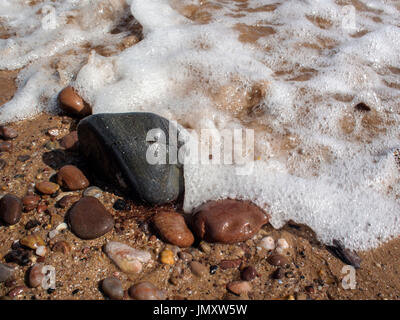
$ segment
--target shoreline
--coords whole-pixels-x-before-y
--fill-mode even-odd
[[[128,201],[131,209],[119,211],[112,208],[115,201],[123,198],[106,185],[102,185],[101,201],[117,220],[113,232],[94,240],[80,240],[67,229],[47,245],[51,249],[57,241],[65,241],[71,245],[70,253],[49,252],[44,259],[44,263],[54,266],[57,271],[57,289],[51,294],[42,289],[25,289],[16,299],[100,299],[105,298],[98,288],[100,280],[115,274],[123,283],[125,288],[140,280],[150,281],[167,292],[168,299],[292,299],[379,299],[399,299],[400,285],[398,278],[400,267],[396,262],[400,257],[400,239],[395,239],[383,244],[379,248],[358,253],[362,259],[361,268],[356,271],[357,289],[347,291],[341,287],[343,263],[326,250],[325,246],[318,244],[312,231],[308,227],[286,224],[281,230],[275,230],[268,224],[259,231],[255,238],[236,245],[209,244],[203,245],[198,243],[189,249],[178,249],[159,240],[148,226],[148,221],[159,210],[170,209],[174,206],[148,207]],[[78,164],[83,168],[88,167],[78,154],[66,152],[59,146],[57,140],[76,128],[77,121],[67,116],[41,114],[33,119],[11,123],[10,127],[17,130],[19,135],[13,142],[13,150],[0,156],[7,162],[0,185],[2,193],[14,193],[22,198],[30,186],[39,180],[49,180],[61,164],[68,163]],[[241,259],[242,263],[256,266],[259,277],[252,281],[253,291],[239,297],[226,291],[225,285],[230,281],[238,279],[240,270],[236,268],[224,270],[218,267],[216,275],[209,274],[199,278],[191,275],[187,262],[178,258],[173,266],[161,264],[156,257],[164,247],[189,253],[193,259],[207,266],[219,266],[223,260]],[[47,232],[63,221],[66,211],[54,207],[56,200],[48,196],[40,199],[46,207],[45,211],[35,210],[23,214],[21,221],[13,227],[0,226],[0,262],[4,262],[4,257],[9,251],[14,241],[34,232],[41,234],[45,239]],[[152,264],[144,269],[143,273],[132,277],[121,272],[109,261],[101,249],[106,240],[118,241],[149,250],[155,258]],[[257,243],[267,235],[276,239],[285,238],[289,243],[288,257],[291,263],[282,279],[271,279],[277,268],[266,263],[267,252],[257,249]],[[16,72],[0,72],[0,83],[3,90],[0,105],[12,97]],[[15,282],[7,285],[0,285],[0,296],[4,296],[18,286],[26,286],[24,278],[30,266],[19,266],[16,273]],[[25,225],[36,218],[41,224],[32,230],[26,230]],[[49,128],[58,128],[59,134],[55,140],[46,134]],[[21,161],[20,155],[30,155],[29,160]],[[88,172],[91,183],[97,179]],[[40,258],[32,254],[32,261]],[[72,193],[80,197],[81,191]]]

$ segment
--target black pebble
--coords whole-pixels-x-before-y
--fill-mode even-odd
[[[214,265],[210,266],[210,273],[211,275],[215,274],[218,268],[218,266],[217,265]]]
[[[21,266],[25,266],[29,264],[30,260],[30,252],[22,249],[15,249],[17,250],[13,250],[10,252],[4,257],[7,263],[16,263]]]
[[[129,210],[130,208],[129,204],[125,201],[121,199],[117,199],[114,204],[113,207],[116,210],[122,211],[125,210]]]
[[[34,219],[35,220],[31,220],[26,223],[25,228],[27,230],[29,230],[35,228],[35,227],[40,225],[40,222],[38,220]]]

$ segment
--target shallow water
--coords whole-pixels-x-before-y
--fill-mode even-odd
[[[76,1],[31,1],[3,0],[0,5],[0,69],[24,68],[18,78],[19,92],[0,110],[0,123],[32,117],[43,110],[55,110],[57,93],[70,82],[93,108],[94,113],[107,112],[151,111],[176,121],[187,129],[236,129],[245,128],[254,130],[255,140],[253,171],[238,175],[238,165],[185,165],[186,193],[184,207],[187,211],[207,200],[230,197],[251,200],[270,212],[273,226],[279,227],[289,219],[306,224],[314,229],[322,241],[329,243],[336,237],[352,248],[367,249],[400,234],[399,173],[396,150],[400,144],[399,114],[400,74],[400,6],[398,1],[324,0],[226,0],[210,1],[190,0]]]

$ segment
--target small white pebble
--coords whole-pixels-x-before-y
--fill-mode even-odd
[[[46,255],[47,250],[45,246],[39,246],[36,250],[36,255],[43,257]]]
[[[62,223],[60,223],[56,228],[57,232],[58,231],[66,230],[68,227],[66,223],[64,222]]]
[[[59,134],[60,133],[58,129],[54,128],[51,129],[50,130],[49,128],[48,133],[50,136],[57,137]]]
[[[289,248],[289,244],[288,243],[284,238],[281,238],[277,240],[277,247],[276,251],[281,254],[282,253],[287,249]]]
[[[59,231],[56,229],[52,230],[51,230],[48,235],[49,239],[53,239],[55,237],[59,234]]]
[[[275,243],[274,239],[270,236],[266,236],[268,237],[264,237],[260,242],[259,245],[263,248],[267,250],[274,250],[275,248]]]

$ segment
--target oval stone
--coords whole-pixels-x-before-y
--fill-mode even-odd
[[[102,281],[102,289],[105,295],[111,299],[114,300],[119,300],[123,299],[124,295],[124,291],[122,286],[122,282],[118,279],[114,277],[110,277],[105,279]]]
[[[167,242],[180,247],[190,247],[194,241],[194,237],[192,233],[187,226],[185,220],[182,215],[176,212],[170,211],[163,211],[156,214],[153,218],[153,223],[155,228],[158,232],[162,239]]]
[[[64,165],[59,171],[57,175],[57,182],[59,185],[72,191],[84,189],[89,186],[89,182],[86,177],[82,172],[81,170],[76,167],[72,165]]]
[[[46,181],[42,182],[40,182],[35,184],[36,189],[41,193],[44,194],[51,195],[55,193],[59,190],[60,186],[58,184]]]
[[[269,217],[265,212],[251,202],[226,199],[227,200],[211,201],[204,204],[195,210],[192,222],[193,230],[197,236],[209,242],[232,243],[244,241],[253,237],[259,230],[262,226],[268,223]]]
[[[165,300],[166,297],[164,292],[160,290],[150,282],[141,282],[130,287],[129,290],[129,294],[133,299],[140,300]]]
[[[3,126],[0,126],[0,137],[5,140],[8,140],[16,138],[18,136],[18,132],[15,130],[11,128]]]
[[[169,138],[169,134],[176,136],[178,129],[166,119],[155,114],[142,112],[134,112],[132,113],[102,114],[92,115],[80,121],[78,128],[79,145],[80,151],[99,174],[118,186],[121,190],[136,200],[141,200],[153,205],[160,205],[177,200],[183,192],[184,185],[182,165],[170,160],[176,158],[178,147],[177,142]],[[154,158],[155,154],[159,155],[156,162]],[[153,132],[158,127],[157,133]]]
[[[273,254],[267,258],[267,262],[272,265],[275,266],[280,266],[284,267],[285,266],[290,263],[289,262],[288,260],[285,256],[278,254]]]
[[[23,207],[22,201],[19,198],[14,195],[10,194],[6,194],[3,198],[0,199],[0,220],[4,222],[5,224],[9,225],[13,225],[19,222],[20,218],[21,219]]]
[[[107,233],[113,229],[114,225],[114,220],[111,214],[106,209],[99,200],[93,197],[83,197],[72,207],[69,213],[69,221],[71,226],[71,230],[81,239],[95,239]]]
[[[59,100],[61,108],[68,114],[75,115],[79,117],[84,117],[91,114],[91,109],[89,105],[84,101],[74,89],[73,87],[69,86],[62,90],[59,95]]]
[[[142,268],[142,263],[146,263],[151,260],[151,256],[148,252],[141,250],[135,249],[125,244],[118,242],[112,241],[105,244],[104,250],[108,257],[124,272],[129,274],[133,274],[141,272]]]

